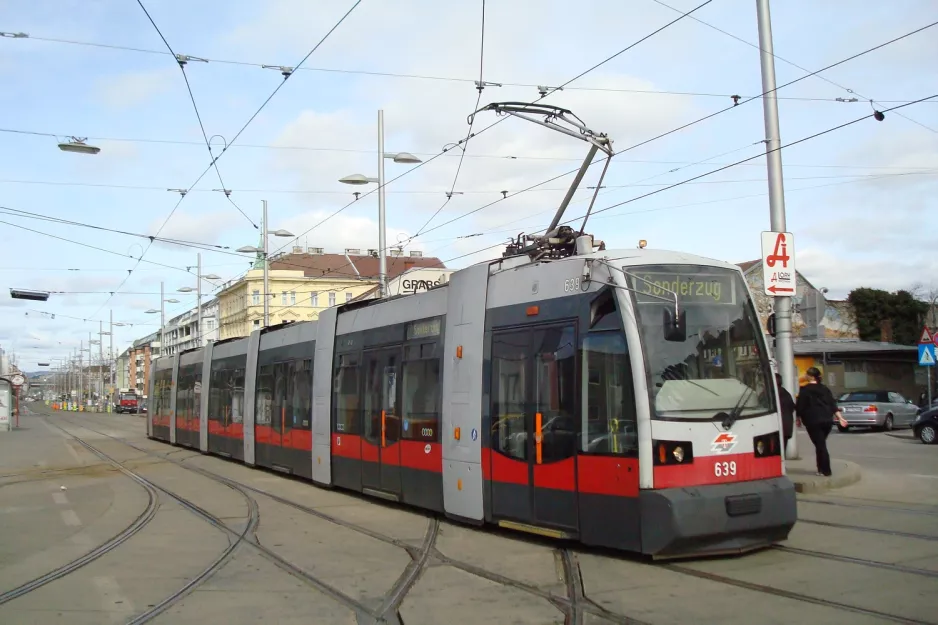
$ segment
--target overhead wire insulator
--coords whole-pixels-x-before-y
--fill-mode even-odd
[[[208,63],[208,59],[203,58],[179,53],[175,53],[175,57],[180,67],[183,67],[190,61]]]
[[[475,81],[476,89],[481,93],[487,85],[488,86],[501,87],[504,85],[501,83],[486,81]]]
[[[542,98],[555,91],[562,91],[564,87],[552,87],[539,85],[537,88],[539,94]]]
[[[266,65],[262,65],[262,68],[267,69],[272,69],[280,71],[285,80],[290,77],[294,71],[293,67],[282,66]]]

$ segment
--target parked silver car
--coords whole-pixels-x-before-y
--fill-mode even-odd
[[[910,400],[906,400],[899,392],[883,390],[865,390],[845,393],[838,400],[844,419],[849,423],[846,427],[838,425],[838,429],[843,432],[848,430],[852,426],[872,427],[888,431],[895,428],[911,426],[921,409]]]

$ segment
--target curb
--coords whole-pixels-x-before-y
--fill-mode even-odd
[[[917,440],[912,430],[907,430],[909,431],[904,430],[897,432],[886,432],[885,435],[894,438],[910,440]]]
[[[851,485],[860,481],[861,477],[861,471],[859,465],[848,461],[840,460],[832,460],[833,475],[829,477],[795,473],[788,476],[794,484],[796,492],[804,494],[815,493]]]

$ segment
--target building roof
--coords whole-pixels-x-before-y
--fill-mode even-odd
[[[270,265],[271,270],[303,270],[305,277],[312,278],[330,277],[334,279],[377,279],[379,274],[379,258],[369,255],[350,255],[347,261],[345,254],[328,254],[290,253],[271,260]],[[412,268],[445,268],[443,262],[437,257],[388,256],[386,260],[388,279],[392,279]],[[351,259],[354,268],[348,263]]]
[[[741,269],[744,273],[748,271],[752,268],[762,263],[760,258],[756,260],[746,261],[737,264]]]
[[[817,340],[795,340],[793,345],[795,355],[805,354],[834,353],[842,354],[851,353],[855,354],[876,352],[877,353],[902,352],[910,353],[917,352],[917,347],[890,343],[844,339],[821,339]]]

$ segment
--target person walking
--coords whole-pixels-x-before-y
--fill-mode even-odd
[[[794,422],[794,416],[796,405],[794,398],[791,395],[783,386],[780,374],[776,373],[775,375],[780,405],[780,409],[783,428],[784,444],[787,448],[787,442],[793,436]]]
[[[821,381],[821,372],[815,367],[810,367],[806,373],[809,382],[800,388],[795,408],[800,421],[804,426],[816,450],[817,475],[832,476],[829,453],[827,447],[827,439],[832,429],[834,416],[838,419],[841,425],[847,425],[831,391]]]

